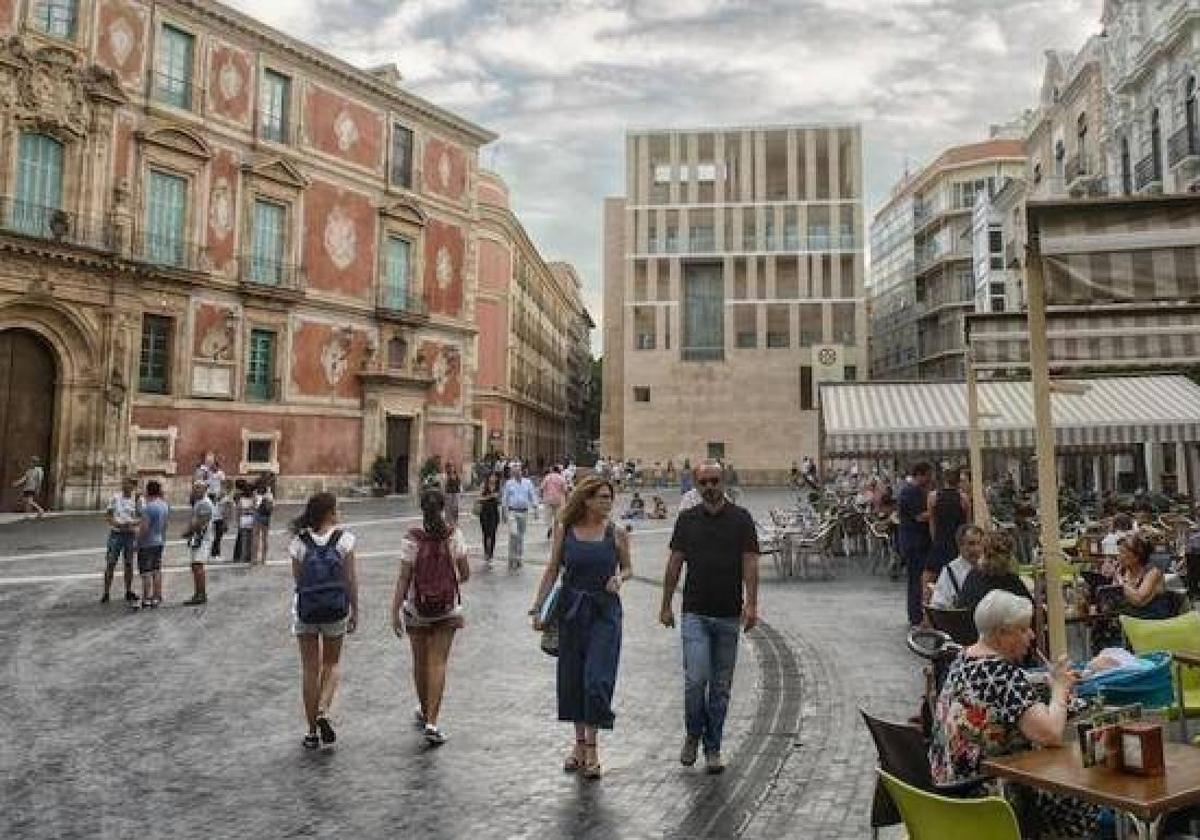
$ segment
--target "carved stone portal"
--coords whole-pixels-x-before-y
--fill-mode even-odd
[[[112,72],[94,65],[86,67],[77,64],[73,52],[53,45],[31,49],[17,36],[0,43],[0,107],[9,111],[17,122],[34,125],[43,129],[58,129],[82,138],[92,123],[93,102],[104,101],[113,104],[124,102],[126,98]]]

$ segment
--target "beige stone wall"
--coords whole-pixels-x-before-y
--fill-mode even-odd
[[[626,203],[624,198],[606,198],[604,204],[603,275],[604,291],[602,413],[601,418],[601,452],[606,455],[620,454],[624,447],[623,417],[624,413],[624,349],[626,340],[624,328],[625,248]]]

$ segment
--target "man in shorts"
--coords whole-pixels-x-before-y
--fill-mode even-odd
[[[205,563],[211,554],[216,516],[216,507],[208,494],[208,484],[204,481],[196,481],[193,486],[191,519],[188,530],[188,543],[191,569],[194,587],[194,595],[183,603],[188,606],[195,606],[205,604],[207,600],[206,591],[206,574]]]
[[[136,478],[125,478],[122,483],[122,491],[113,496],[106,510],[106,518],[110,528],[107,544],[106,562],[101,603],[108,603],[116,565],[119,559],[123,559],[124,568],[125,598],[126,602],[136,602],[139,598],[132,592],[133,562],[136,551],[138,530],[140,519],[140,501],[136,494],[137,482]]]
[[[137,563],[142,582],[142,599],[140,605],[142,609],[157,607],[162,602],[162,583],[161,570],[170,508],[162,495],[161,482],[151,479],[146,486],[146,500],[143,507],[139,530]],[[130,604],[136,609],[138,605]]]
[[[39,457],[33,456],[30,460],[30,467],[11,486],[21,489],[24,509],[25,514],[35,515],[39,519],[44,516],[45,510],[37,501],[44,481],[45,474]]]

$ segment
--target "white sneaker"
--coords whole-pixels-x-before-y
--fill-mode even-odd
[[[436,726],[429,724],[425,724],[424,731],[424,736],[427,742],[431,746],[439,746],[445,743],[447,739],[446,734]]]

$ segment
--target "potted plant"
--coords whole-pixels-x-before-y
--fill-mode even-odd
[[[372,492],[374,496],[379,497],[385,496],[394,486],[394,467],[386,457],[380,455],[374,461],[371,470]]]

